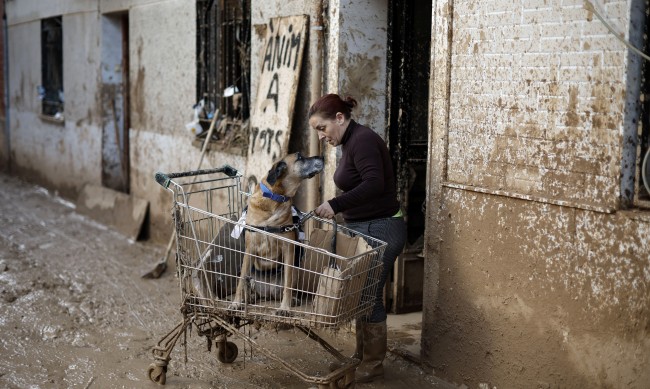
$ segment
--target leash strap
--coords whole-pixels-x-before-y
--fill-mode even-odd
[[[250,226],[269,233],[284,233],[292,231],[297,229],[299,225],[295,224],[291,224],[293,225],[287,225],[278,227],[272,226]],[[250,231],[253,232],[255,231]]]

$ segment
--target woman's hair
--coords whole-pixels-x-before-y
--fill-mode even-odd
[[[319,98],[310,108],[308,114],[309,118],[316,114],[325,119],[333,120],[338,112],[342,113],[346,119],[350,119],[352,109],[358,105],[357,101],[348,95],[344,100],[337,94],[328,94]]]

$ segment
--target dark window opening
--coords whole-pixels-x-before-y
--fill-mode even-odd
[[[248,138],[245,132],[250,114],[250,45],[251,41],[250,0],[197,0],[197,104],[202,103],[199,118],[204,133],[211,123],[213,114],[218,111],[219,115],[218,120],[224,119],[212,138],[225,142],[225,146],[241,146],[240,149],[247,150],[243,143],[247,143]]]
[[[63,89],[63,61],[62,19],[60,16],[41,20],[42,79],[42,84],[39,90],[39,94],[42,101],[42,113],[48,116],[52,116],[63,119],[64,104]]]
[[[410,247],[415,251],[421,251],[425,224],[423,205],[426,198],[426,167],[428,148],[428,114],[430,63],[431,17],[431,1],[427,0],[416,4],[403,0],[391,0],[390,13],[388,65],[390,70],[390,85],[391,91],[389,127],[389,143],[397,179],[398,193],[401,202],[407,213],[407,224],[408,234],[407,251]]]
[[[650,206],[650,174],[650,62],[641,58],[642,77],[640,95],[641,93],[641,125],[638,134],[638,148],[637,193],[636,200],[644,203]],[[643,53],[650,53],[650,39],[647,38],[650,33],[650,29],[648,21],[648,14],[650,10],[650,3],[646,0],[644,5],[645,11],[645,15],[643,28]]]

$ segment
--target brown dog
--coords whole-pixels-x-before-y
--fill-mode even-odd
[[[249,199],[246,220],[247,225],[263,230],[274,235],[270,236],[250,230],[246,230],[245,241],[246,249],[235,294],[229,309],[241,309],[243,302],[245,283],[251,271],[267,271],[275,269],[283,265],[283,283],[282,298],[278,314],[286,315],[290,312],[295,275],[295,257],[293,245],[279,238],[280,237],[295,241],[297,237],[297,226],[293,223],[292,212],[292,198],[296,193],[302,181],[314,176],[323,170],[324,162],[322,157],[303,157],[299,152],[287,156],[273,164],[267,175],[260,182]]]

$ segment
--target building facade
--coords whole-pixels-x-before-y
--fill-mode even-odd
[[[0,161],[7,170],[74,199],[85,184],[103,185],[149,202],[148,237],[161,242],[168,240],[170,197],[153,179],[154,172],[194,170],[201,156],[202,138],[216,114],[221,119],[217,138],[205,155],[203,167],[228,164],[246,173],[252,133],[261,129],[250,124],[261,104],[279,94],[290,93],[290,135],[280,151],[325,155],[327,167],[323,176],[303,186],[297,204],[308,210],[337,193],[331,178],[339,152],[320,144],[307,123],[306,111],[319,95],[331,92],[354,96],[361,104],[354,117],[387,139],[397,173],[400,199],[408,216],[409,236],[403,262],[422,266],[421,272],[396,271],[393,283],[402,285],[392,306],[409,307],[408,286],[416,285],[423,314],[422,356],[439,377],[471,387],[594,387],[641,388],[650,386],[650,195],[644,176],[649,135],[646,70],[648,4],[640,0],[618,1],[546,0],[468,2],[449,0],[410,2],[403,0],[258,1],[196,0],[71,0],[48,2],[6,0],[6,126],[0,137]],[[269,34],[289,16],[303,16],[307,25],[300,37],[302,55],[293,89],[266,87],[263,66],[269,66]]]

